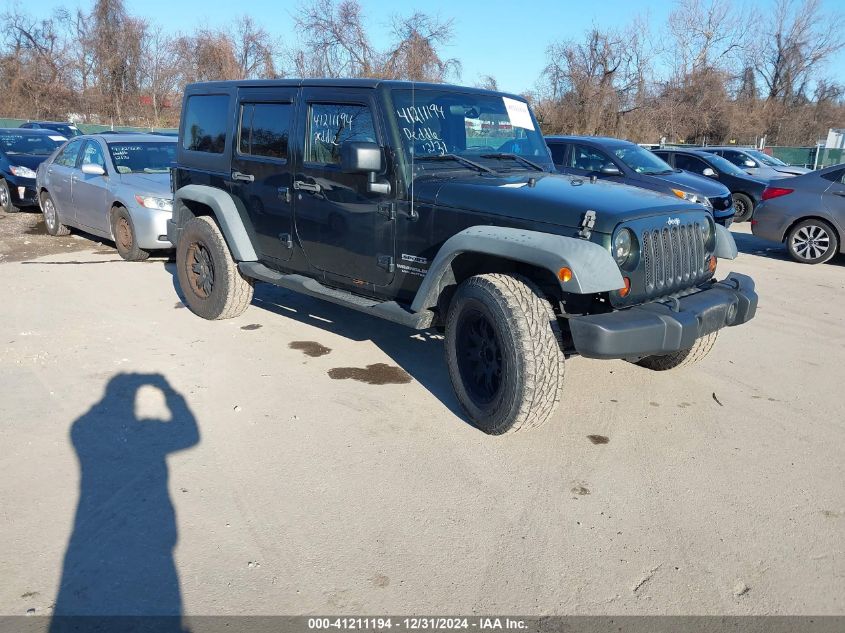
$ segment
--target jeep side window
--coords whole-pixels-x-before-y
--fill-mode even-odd
[[[82,140],[73,140],[66,145],[59,153],[54,161],[55,164],[67,167],[75,167],[77,160],[77,158],[83,142]]]
[[[183,148],[188,150],[220,154],[224,152],[227,127],[229,95],[193,95],[188,98],[185,110],[185,117],[183,139]]]
[[[606,165],[614,165],[607,155],[599,151],[586,146],[578,145],[573,145],[571,155],[569,161],[569,167],[585,171],[594,172],[598,172]]]
[[[238,150],[241,154],[283,159],[287,159],[288,153],[288,144],[292,103],[246,103],[242,105]]]
[[[559,166],[563,166],[565,162],[565,152],[566,148],[565,144],[559,143],[554,143],[549,145],[552,157],[553,163]]]
[[[312,103],[309,110],[308,146],[306,152],[306,162],[327,165],[340,165],[340,146],[346,141],[377,141],[372,115],[369,107],[361,104]]]
[[[699,174],[703,174],[703,171],[708,167],[705,162],[700,159],[699,158],[683,154],[675,154],[675,168]]]

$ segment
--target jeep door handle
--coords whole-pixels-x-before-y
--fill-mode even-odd
[[[254,182],[255,178],[252,174],[246,174],[236,171],[232,171],[232,179],[237,181],[250,182],[248,183]]]
[[[307,191],[314,193],[319,193],[321,190],[321,186],[316,183],[307,183],[303,181],[296,180],[293,184],[295,190]]]

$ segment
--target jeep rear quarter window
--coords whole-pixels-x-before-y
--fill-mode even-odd
[[[228,95],[195,95],[188,97],[185,110],[184,136],[182,142],[184,149],[189,150],[220,154],[224,152],[226,138],[228,106],[229,99]]]

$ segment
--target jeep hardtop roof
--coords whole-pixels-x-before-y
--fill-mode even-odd
[[[185,90],[185,94],[197,94],[210,91],[228,90],[234,88],[248,87],[261,88],[284,87],[318,87],[384,89],[427,89],[506,96],[525,101],[524,97],[516,94],[451,84],[363,78],[359,79],[348,78],[328,79],[292,79],[252,80],[236,80],[197,82],[188,85]]]

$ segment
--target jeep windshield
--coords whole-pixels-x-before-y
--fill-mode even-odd
[[[637,145],[632,145],[619,146],[614,151],[614,155],[632,170],[639,174],[650,175],[664,175],[673,173],[672,167],[653,153]]]
[[[494,172],[553,170],[549,151],[526,102],[501,95],[447,90],[427,89],[416,90],[398,89],[392,91],[395,118],[407,159],[418,171],[468,170],[475,164],[477,173]]]

